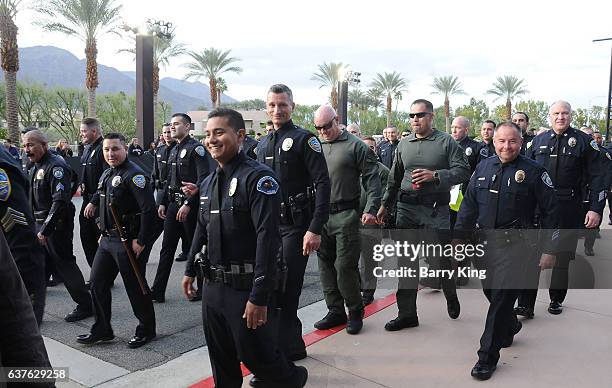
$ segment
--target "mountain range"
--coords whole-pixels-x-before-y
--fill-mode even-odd
[[[69,51],[51,46],[34,46],[19,49],[20,68],[17,74],[18,82],[34,82],[42,84],[48,87],[64,87],[85,89],[85,73],[86,63],[85,59],[79,59]],[[191,82],[174,78],[167,77],[160,80],[159,99],[171,104],[173,112],[184,112],[196,109],[203,106],[211,107],[209,85],[199,82]],[[114,68],[98,63],[99,86],[96,90],[98,94],[123,92],[129,95],[135,94],[135,71],[120,71]],[[222,102],[229,103],[238,101],[228,96],[222,94]],[[0,80],[4,81],[4,75],[0,71]]]

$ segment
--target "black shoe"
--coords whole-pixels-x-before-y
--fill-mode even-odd
[[[249,386],[256,388],[259,387],[276,387],[280,388],[282,387],[291,386],[304,387],[308,378],[308,373],[306,368],[302,366],[296,366],[296,370],[291,377],[289,381],[277,382],[272,382],[268,381],[267,383],[263,379],[253,376],[249,381]]]
[[[594,256],[595,254],[593,248],[594,247],[586,247],[585,245],[584,249],[585,255],[588,256]]]
[[[372,303],[374,299],[374,290],[366,290],[362,291],[362,302],[364,306],[366,306]]]
[[[447,310],[448,314],[451,319],[456,319],[459,317],[460,313],[460,305],[459,301],[457,297],[456,297],[449,300],[447,300]]]
[[[386,323],[384,328],[388,331],[397,331],[406,328],[416,327],[419,326],[418,317],[412,318],[402,318],[398,317]]]
[[[552,301],[549,306],[548,311],[550,314],[557,315],[561,314],[563,310],[562,304],[560,302]]]
[[[92,316],[93,314],[92,310],[90,309],[84,309],[77,306],[73,311],[65,316],[64,319],[67,322],[74,322],[79,321]]]
[[[287,355],[287,358],[292,361],[298,361],[307,358],[307,353],[305,349],[304,350],[295,352],[292,353]]]
[[[83,344],[94,344],[98,342],[101,342],[110,341],[114,339],[114,334],[101,335],[97,335],[90,333],[86,334],[85,334],[77,336],[77,342]]]
[[[128,347],[133,349],[138,348],[146,344],[156,337],[156,333],[152,335],[141,336],[137,335],[133,336],[128,342]]]
[[[514,313],[519,316],[523,316],[527,319],[533,319],[534,317],[534,313],[533,309],[526,307],[520,306],[516,306],[518,307],[514,308]]]
[[[488,380],[496,369],[496,365],[490,365],[485,363],[481,363],[480,361],[475,364],[471,371],[471,376],[477,379],[482,380]]]
[[[522,323],[518,321],[513,324],[513,326],[510,330],[509,336],[502,342],[501,347],[504,348],[510,347],[513,343],[513,339],[516,334],[518,334],[522,328]]]
[[[187,255],[185,253],[181,253],[178,257],[175,258],[175,261],[178,262],[183,262],[187,260]]]
[[[326,313],[325,317],[315,323],[314,326],[316,329],[323,330],[330,329],[337,326],[347,323],[347,318],[345,314],[330,312]]]
[[[349,313],[346,330],[347,334],[358,334],[361,330],[363,326],[364,309],[354,311],[349,311]]]

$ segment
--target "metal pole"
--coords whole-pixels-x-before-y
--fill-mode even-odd
[[[348,121],[347,119],[348,113],[348,81],[344,80],[338,82],[338,87],[339,91],[338,96],[338,122],[346,126]]]
[[[152,81],[153,79],[153,36],[149,35],[142,35],[138,34],[136,37],[136,98],[137,120],[136,134],[143,149],[148,149],[150,143],[154,141],[154,124],[153,89]]]
[[[607,100],[606,119],[606,135],[605,140],[606,144],[610,141],[610,127],[612,119],[612,114],[611,110],[612,106],[612,47],[611,49],[610,74],[609,81],[608,96]]]

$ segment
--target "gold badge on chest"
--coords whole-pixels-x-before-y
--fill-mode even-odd
[[[39,169],[36,174],[36,179],[38,180],[42,180],[44,177],[44,173],[45,173],[44,169]]]
[[[522,183],[525,179],[526,176],[524,171],[522,170],[517,170],[515,174],[515,181],[518,183]]]

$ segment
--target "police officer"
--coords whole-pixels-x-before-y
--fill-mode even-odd
[[[412,103],[409,115],[414,132],[399,144],[389,176],[386,193],[383,198],[383,204],[378,212],[379,222],[383,222],[387,213],[387,209],[393,206],[397,199],[397,228],[412,229],[406,233],[415,234],[419,241],[438,243],[450,242],[449,191],[452,186],[465,181],[469,178],[469,166],[463,150],[451,136],[432,127],[433,119],[433,105],[428,100],[418,99]],[[397,294],[398,317],[385,324],[385,330],[394,331],[419,325],[416,306],[418,276],[400,278]],[[456,319],[461,312],[454,279],[444,277],[441,282],[447,302],[447,312],[452,319]],[[431,266],[437,269],[450,269],[449,257],[429,257]],[[418,265],[418,260],[414,260],[410,265]]]
[[[380,205],[381,190],[379,178],[377,174],[377,160],[375,154],[359,139],[345,130],[339,129],[337,115],[334,109],[324,104],[315,111],[314,124],[322,140],[322,149],[327,163],[331,185],[330,208],[330,216],[323,229],[321,245],[318,252],[320,277],[328,312],[324,318],[315,323],[316,329],[325,330],[347,322],[346,332],[350,334],[358,334],[362,328],[364,311],[360,291],[360,279],[358,266],[360,253],[360,235],[359,230],[360,222],[365,225],[372,225],[376,223],[376,213]],[[367,201],[363,214],[356,213],[359,207],[361,179],[366,182]],[[348,323],[344,307],[345,303],[348,310]]]
[[[22,171],[20,163],[10,155],[4,147],[0,147],[0,227],[4,232],[21,277],[31,298],[35,316],[38,324],[42,322],[46,297],[45,259],[44,252],[37,239],[34,221],[31,208],[28,203],[28,183]]]
[[[220,108],[208,113],[205,144],[219,166],[200,186],[200,212],[195,236],[182,284],[185,295],[191,298],[195,292],[192,287],[194,279],[194,255],[207,244],[208,256],[201,268],[207,280],[203,293],[203,320],[206,339],[216,387],[242,387],[241,360],[258,379],[253,386],[280,387],[303,387],[308,375],[305,367],[296,367],[278,348],[277,328],[278,318],[273,299],[274,290],[280,284],[277,274],[277,253],[281,243],[279,220],[281,195],[279,185],[271,169],[247,157],[240,149],[245,133],[243,117],[234,110]]]
[[[168,166],[168,159],[172,150],[177,144],[176,140],[171,137],[171,123],[165,123],[162,127],[162,137],[163,143],[157,147],[155,153],[151,179],[155,190],[156,198],[160,199],[164,195],[163,192],[167,182],[169,169]],[[164,220],[157,215],[155,218],[155,227],[152,233],[152,246],[159,237],[163,231],[164,224]],[[179,261],[186,261],[186,256],[189,250],[188,241],[185,237],[181,237],[182,253],[174,260]]]
[[[493,143],[493,133],[496,126],[495,122],[491,120],[485,120],[482,125],[480,132],[482,141],[481,141],[479,150],[478,151],[478,156],[477,163],[487,158],[495,155],[495,149]]]
[[[395,151],[399,143],[398,134],[397,128],[392,126],[384,129],[385,137],[386,141],[380,144],[377,154],[380,160],[386,167],[390,169],[392,164]]]
[[[526,155],[527,145],[532,141],[535,136],[528,133],[529,127],[529,116],[524,112],[519,112],[512,114],[512,122],[518,126],[521,130],[522,134],[522,138],[521,155]]]
[[[373,259],[373,254],[374,246],[382,241],[382,231],[380,225],[363,225],[360,231],[361,244],[362,292],[362,301],[365,307],[374,301],[374,294],[377,287],[377,279],[373,273],[376,263]],[[376,175],[380,183],[381,191],[385,188],[388,180],[389,170],[385,165],[378,161]],[[367,183],[362,175],[360,191],[360,202],[358,214],[362,214],[366,208],[368,200],[367,191]],[[376,140],[372,137],[364,137],[363,141],[374,153],[376,148]]]
[[[63,278],[67,289],[72,298],[78,304],[75,309],[64,317],[65,321],[72,322],[84,319],[92,315],[92,308],[90,296],[73,252],[73,233],[75,208],[71,200],[71,186],[72,172],[64,160],[59,156],[51,154],[48,149],[48,142],[46,137],[40,130],[31,130],[23,135],[23,146],[28,159],[34,164],[30,170],[30,194],[32,210],[37,226],[37,236],[40,244],[44,247],[48,260],[53,262],[59,275]]]
[[[295,106],[291,89],[283,84],[271,85],[267,95],[267,112],[273,122],[274,131],[261,140],[257,148],[258,161],[267,165],[274,170],[279,179],[282,190],[281,219],[282,254],[288,269],[286,289],[278,304],[281,310],[279,343],[287,356],[294,361],[307,357],[302,337],[302,324],[297,316],[297,312],[307,261],[310,254],[320,248],[322,228],[329,216],[329,206],[330,186],[327,166],[321,150],[321,144],[313,133],[293,124],[291,116]]]
[[[97,203],[92,203],[91,201],[97,189],[98,182],[104,170],[108,168],[108,165],[104,159],[102,152],[102,134],[100,122],[94,118],[86,118],[82,120],[80,128],[80,135],[83,142],[86,146],[81,157],[81,166],[79,180],[83,202],[79,215],[80,235],[83,248],[87,262],[91,268],[98,246],[98,241],[100,234],[99,228],[96,223],[96,216],[98,218]]]
[[[604,186],[604,174],[606,170],[598,145],[591,137],[570,126],[572,118],[570,103],[563,101],[558,101],[550,106],[549,114],[552,130],[536,136],[527,150],[527,156],[533,159],[548,170],[554,185],[558,207],[559,227],[562,231],[557,258],[552,274],[549,292],[550,300],[548,312],[555,315],[562,314],[562,304],[567,293],[569,263],[575,256],[578,236],[577,231],[583,227],[594,228],[599,224],[605,203],[606,193]],[[529,289],[524,290],[519,297],[516,314],[532,318],[537,292],[537,283]],[[590,205],[585,216],[581,209],[582,188],[587,183],[590,189],[589,199]]]
[[[165,293],[171,269],[179,238],[184,238],[187,242],[187,246],[191,245],[197,217],[198,196],[192,195],[197,186],[209,173],[209,156],[201,143],[189,135],[191,124],[191,119],[186,113],[175,113],[171,120],[171,136],[177,141],[177,145],[171,150],[168,160],[169,169],[167,182],[161,194],[157,200],[159,217],[164,219],[164,231],[158,267],[152,288],[152,299],[159,303],[165,302]],[[198,293],[193,299],[198,301],[202,294]]]
[[[244,141],[242,145],[242,149],[245,153],[245,154],[251,158],[256,160],[257,156],[255,152],[255,148],[257,147],[258,143],[258,141],[254,139],[250,136],[246,134]]]
[[[556,203],[552,182],[545,168],[520,154],[521,144],[521,129],[513,123],[507,122],[499,125],[495,131],[494,140],[497,157],[488,158],[479,164],[471,178],[459,212],[455,228],[457,232],[470,233],[475,227],[479,228],[480,241],[487,242],[482,262],[487,272],[483,285],[485,295],[490,303],[478,353],[478,361],[471,371],[472,376],[481,380],[489,379],[495,370],[500,356],[500,349],[511,345],[514,337],[523,327],[514,314],[513,307],[519,292],[520,284],[530,263],[522,258],[530,258],[529,252],[536,253],[537,232],[527,230],[534,227],[536,209],[543,229],[543,252],[539,261],[539,267],[544,269],[553,267],[558,231],[553,231],[558,226]],[[504,231],[493,232],[493,228]]]
[[[36,367],[51,368],[44,342],[39,330],[26,289],[25,289],[2,229],[0,229],[0,282],[2,289],[0,296],[0,334],[0,368],[16,367],[22,369]],[[20,384],[8,384],[8,386],[49,387],[54,387],[54,383],[42,383],[36,384],[32,382]],[[3,381],[2,386],[7,386],[4,382],[6,377],[6,370],[0,370],[0,376]]]
[[[155,318],[152,300],[146,284],[145,273],[146,267],[145,246],[151,244],[151,230],[154,224],[155,210],[155,203],[151,187],[141,168],[127,159],[128,149],[124,136],[116,133],[110,133],[104,136],[103,147],[104,158],[111,168],[106,170],[99,181],[98,190],[100,209],[100,228],[102,235],[99,247],[95,257],[91,273],[91,293],[94,307],[95,321],[89,334],[77,336],[77,342],[84,344],[91,344],[101,341],[113,340],[114,336],[110,321],[111,315],[111,296],[110,289],[117,274],[121,274],[131,306],[139,322],[134,336],[128,343],[128,347],[137,348],[151,341],[156,335]],[[134,266],[138,268],[138,276],[135,271]],[[128,251],[134,255],[130,259]],[[112,214],[111,205],[116,213]],[[136,263],[130,263],[133,258]]]

